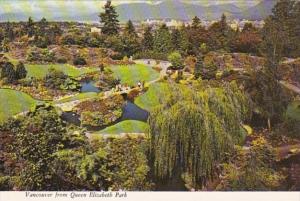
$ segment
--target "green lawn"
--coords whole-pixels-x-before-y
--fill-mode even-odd
[[[287,116],[292,119],[298,121],[300,121],[300,101],[295,101],[293,102],[288,106],[287,111]]]
[[[109,127],[101,131],[94,133],[95,134],[110,134],[115,135],[125,133],[148,133],[149,128],[148,124],[140,121],[128,120],[124,121],[123,121],[115,125]]]
[[[144,81],[146,82],[154,80],[158,78],[159,78],[159,73],[148,66],[140,64],[136,64],[134,65],[115,65],[110,67],[110,68],[113,72],[116,78],[117,78],[121,79],[121,83],[123,84],[127,84],[131,86],[133,86],[137,85],[138,81]]]
[[[54,69],[62,71],[67,75],[73,77],[77,77],[84,74],[94,72],[99,70],[96,68],[77,68],[69,64],[26,64],[25,66],[28,72],[27,77],[32,77],[41,78],[45,77],[45,76],[50,68],[54,68]]]
[[[30,96],[25,93],[14,90],[8,89],[0,89],[0,123],[15,115],[24,111],[28,111],[36,105],[37,101],[35,100]]]
[[[167,83],[155,83],[151,85],[150,86],[147,92],[141,96],[140,95],[137,99],[136,97],[135,104],[144,109],[149,111],[154,107],[158,105],[160,101],[159,100],[159,96],[164,94],[171,89]]]

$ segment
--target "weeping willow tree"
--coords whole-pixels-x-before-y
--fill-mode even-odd
[[[245,132],[240,125],[248,115],[249,107],[248,100],[234,82],[220,87],[209,88],[205,87],[201,90],[184,86],[176,85],[171,93],[162,98],[162,103],[151,111],[149,120],[151,137],[151,154],[153,162],[154,173],[157,178],[161,180],[169,180],[176,174],[175,172],[179,170],[181,174],[188,174],[191,179],[194,186],[201,186],[214,176],[215,168],[219,162],[223,160],[224,156],[232,150],[234,145],[240,143],[244,138]]]

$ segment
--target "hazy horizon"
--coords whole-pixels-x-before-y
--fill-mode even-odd
[[[88,21],[94,21],[94,18],[92,19],[91,15],[101,11],[106,0],[45,0],[41,1],[37,0],[0,0],[0,21],[8,21],[6,20],[17,21],[24,20],[30,16],[37,20],[44,17],[50,20],[60,20],[64,19],[67,20]],[[143,1],[139,0],[113,0],[112,3],[116,6],[123,6],[124,4],[141,3],[146,3],[150,5],[157,5],[164,2],[168,2],[168,6],[163,8],[167,12],[178,12],[179,17],[182,13],[183,9],[186,15],[190,12],[184,7],[178,7],[178,3],[182,2],[190,4],[195,4],[201,6],[207,6],[227,4],[231,4],[238,9],[244,10],[252,7],[259,3],[262,0],[218,0],[214,1],[208,0],[194,0],[190,1],[186,0],[147,0]],[[141,16],[150,11],[139,7],[135,10],[134,5],[131,10],[121,11],[122,18],[121,21],[128,16],[133,15],[138,12]],[[211,10],[206,15],[208,16],[214,13],[218,12],[218,10]],[[158,15],[157,18],[162,17]],[[159,13],[163,15],[165,13]]]

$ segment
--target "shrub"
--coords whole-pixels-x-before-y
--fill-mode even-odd
[[[152,59],[163,60],[167,60],[167,55],[163,53],[159,52],[151,51],[142,51],[144,52],[139,52],[133,55],[133,58],[136,59]]]
[[[113,55],[110,57],[114,60],[122,60],[123,59],[123,55],[120,53],[118,53]]]
[[[174,52],[172,53],[168,56],[168,60],[172,63],[172,68],[175,69],[182,69],[183,67],[183,60],[181,54],[178,52]]]
[[[82,57],[76,57],[73,62],[73,64],[77,66],[78,65],[86,65],[87,64],[86,60]]]
[[[67,59],[65,57],[61,57],[57,59],[57,63],[63,64],[67,63]]]
[[[53,62],[55,60],[55,56],[54,53],[49,51],[50,50],[44,49],[37,49],[39,48],[31,50],[27,56],[27,61],[32,62]]]

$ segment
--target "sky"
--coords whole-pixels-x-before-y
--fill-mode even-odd
[[[0,0],[0,5],[9,9],[9,7],[21,7],[26,6],[23,8],[29,8],[27,9],[48,5],[58,5],[81,4],[85,5],[87,4],[103,6],[105,4],[106,0]],[[181,0],[187,3],[198,3],[204,5],[221,4],[228,3],[232,3],[238,6],[244,7],[245,6],[252,6],[258,3],[260,1],[258,0]],[[155,4],[160,2],[163,1],[175,1],[173,0],[112,0],[113,4],[116,5],[127,3],[131,3],[144,2],[151,4]]]
[[[2,15],[8,14],[11,16],[10,18],[14,19],[14,16],[18,16],[18,19],[22,14],[27,17],[30,16],[34,16],[34,18],[38,19],[43,17],[50,18],[54,16],[59,16],[63,18],[69,15],[73,15],[80,14],[85,15],[89,13],[96,12],[100,11],[107,0],[0,0],[0,20]],[[186,3],[195,3],[200,4],[205,6],[215,4],[233,3],[233,4],[242,8],[249,7],[256,5],[261,0],[180,0]],[[157,4],[163,1],[170,1],[175,2],[179,0],[134,0],[112,0],[113,4],[116,5],[131,3],[136,3],[145,2],[151,4]]]

